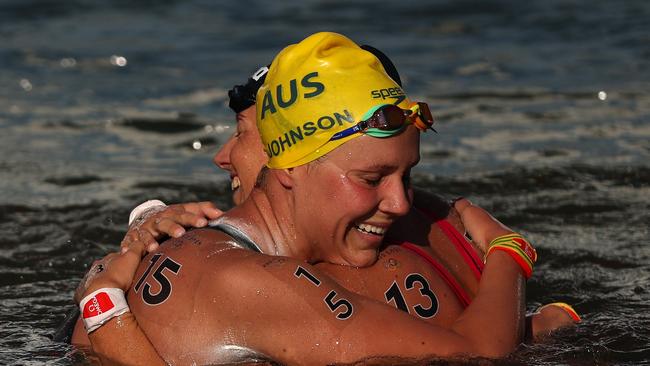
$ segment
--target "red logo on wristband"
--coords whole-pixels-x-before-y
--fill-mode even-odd
[[[521,238],[513,238],[512,240],[523,250],[532,262],[536,262],[537,257],[536,254],[535,250],[533,248],[528,242]]]
[[[83,311],[83,318],[85,319],[99,315],[113,308],[114,305],[110,298],[108,294],[104,292],[100,292],[88,301],[85,303]]]

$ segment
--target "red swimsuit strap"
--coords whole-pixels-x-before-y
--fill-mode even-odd
[[[466,307],[470,304],[471,300],[467,293],[447,270],[428,253],[418,246],[412,243],[407,242],[403,242],[400,246],[415,253],[427,261],[434,268],[450,287],[452,289],[463,306]]]
[[[462,234],[450,223],[445,219],[435,221],[435,223],[454,245],[456,249],[470,268],[476,279],[479,281],[484,267],[483,262],[472,245],[463,234]],[[436,218],[433,214],[423,209],[419,209],[422,213],[431,218]]]
[[[474,274],[477,280],[480,280],[481,275],[485,265],[478,255],[476,251],[468,241],[465,236],[460,233],[454,226],[450,224],[446,219],[436,221],[437,225],[450,240],[464,259]]]

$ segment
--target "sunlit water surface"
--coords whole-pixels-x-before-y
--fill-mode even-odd
[[[0,3],[0,261],[0,364],[87,363],[87,358],[67,345],[52,342],[50,337],[72,305],[72,291],[92,260],[118,247],[131,208],[149,197],[169,202],[211,200],[223,207],[230,205],[228,176],[211,165],[210,157],[233,131],[232,113],[227,109],[227,90],[265,63],[283,46],[318,30],[335,30],[382,49],[395,61],[410,96],[430,102],[435,111],[438,134],[423,135],[423,160],[415,173],[414,184],[447,196],[465,195],[532,239],[541,258],[528,288],[529,310],[549,301],[566,301],[574,305],[585,321],[576,330],[562,332],[543,345],[524,346],[505,364],[638,365],[650,360],[649,264],[650,178],[650,4],[645,1],[415,1],[409,2],[307,1],[285,6],[271,2],[145,1],[141,2],[76,0],[66,2],[7,0]]]

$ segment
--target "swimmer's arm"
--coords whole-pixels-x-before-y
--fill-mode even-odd
[[[445,217],[459,232],[464,233],[465,229],[457,210],[451,208],[447,202],[440,197],[436,195],[421,189],[414,188],[414,200],[413,204],[417,210],[410,212],[407,221],[409,225],[403,225],[402,232],[398,232],[394,237],[399,240],[399,235],[406,235],[404,231],[412,233],[414,231],[413,224],[423,222],[430,226],[436,225],[434,221]],[[526,342],[536,342],[552,333],[554,331],[563,328],[574,326],[578,321],[574,319],[565,311],[559,310],[556,308],[548,308],[543,312],[537,312],[526,315]],[[436,238],[431,236],[435,231],[424,227],[419,230],[429,232],[429,243],[435,246]],[[475,243],[470,241],[477,253],[482,258],[485,252],[480,248]]]
[[[91,346],[90,341],[84,327],[80,315],[75,325],[71,339],[71,344],[79,346]]]
[[[113,318],[95,331],[88,335],[85,330],[81,319],[77,320],[71,343],[77,346],[91,346],[94,353],[99,358],[103,365],[111,365],[115,364],[120,365],[128,364],[149,365],[167,365],[164,361],[156,352],[153,346],[144,334],[133,315],[129,312],[124,314],[118,318]]]
[[[578,323],[567,312],[555,307],[549,307],[543,312],[537,312],[526,315],[525,327],[525,331],[526,342],[536,342],[546,337],[554,331],[563,328],[574,326]],[[484,213],[481,221],[475,222],[469,221],[476,236],[475,242],[470,242],[474,247],[478,255],[482,258],[488,243],[485,235],[481,233],[476,234],[488,226],[495,224],[497,229],[510,230],[488,214]],[[440,198],[427,192],[416,191],[416,199],[415,204],[426,204],[422,207],[436,207],[436,212],[442,214],[444,212]],[[446,219],[462,233],[465,231],[464,221],[456,208],[450,210]],[[471,203],[467,205],[468,200],[459,201],[460,208],[471,207]],[[428,242],[433,243],[436,242],[430,237]],[[432,221],[431,225],[436,225]]]
[[[246,299],[246,303],[231,308],[242,327],[251,327],[241,330],[247,337],[248,346],[263,352],[281,363],[304,364],[351,363],[370,356],[388,356],[412,358],[445,357],[468,355],[483,357],[502,357],[513,351],[522,340],[524,282],[520,267],[506,254],[497,251],[490,257],[478,295],[451,329],[433,326],[393,307],[348,291],[312,266],[287,258],[280,264],[266,258],[266,263],[260,260],[254,265],[233,266],[227,277],[240,279],[236,286],[225,287],[223,281],[209,281],[213,288],[207,291],[221,294],[226,298]]]
[[[406,240],[418,243],[426,241],[432,246],[438,245],[440,238],[440,229],[437,228],[437,221],[445,219],[460,232],[464,234],[466,230],[462,221],[456,209],[451,206],[449,201],[443,199],[439,196],[421,189],[413,188],[413,207],[406,216],[399,218],[395,224],[391,226],[387,237],[391,240],[399,241]],[[482,257],[484,252],[476,243],[469,241],[478,255]]]
[[[128,312],[120,316],[115,317],[93,332],[88,335],[91,342],[93,351],[100,359],[103,365],[168,365],[157,353],[153,346],[139,326],[135,318],[132,313]]]
[[[463,222],[454,206],[455,201],[463,200],[459,198],[450,202],[435,194],[416,188],[413,189],[414,195],[413,205],[415,208],[415,212],[410,212],[409,216],[418,216],[412,220],[423,220],[420,218],[426,218],[424,219],[430,227],[436,225],[436,221],[445,219],[455,227],[460,233],[464,234],[466,230]],[[485,251],[476,243],[469,241],[472,244],[478,255],[483,256]],[[435,238],[429,237],[429,242],[433,245]],[[429,230],[430,235],[436,230]]]
[[[94,353],[99,357],[103,364],[166,365],[162,358],[158,355],[150,342],[140,328],[132,313],[128,312],[122,315],[111,319],[86,337],[82,336],[85,331],[78,321],[75,332],[80,341],[75,343],[83,343],[89,339]],[[79,291],[75,296],[76,302],[96,290],[102,288],[118,288],[127,292],[132,282],[143,252],[143,247],[133,246],[127,252],[119,253],[111,253],[95,264],[102,264],[102,270],[96,270],[94,265],[81,283]]]

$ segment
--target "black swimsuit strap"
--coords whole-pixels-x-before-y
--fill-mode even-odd
[[[210,222],[209,227],[223,232],[235,239],[236,243],[244,248],[257,252],[262,253],[262,252],[258,245],[253,241],[243,232],[234,226],[220,221],[215,222]]]

